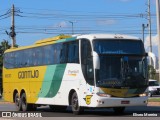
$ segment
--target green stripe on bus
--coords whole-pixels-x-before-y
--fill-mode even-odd
[[[77,37],[73,37],[69,38],[63,39],[56,41],[56,43],[65,42],[69,41],[76,40]]]
[[[54,72],[55,74],[56,65],[51,65],[53,66],[47,66],[47,68],[44,78],[42,85],[41,91],[40,92],[38,96],[41,97],[45,97],[48,93],[49,89],[50,89],[53,78]]]
[[[48,66],[46,72],[43,83],[42,88],[38,96],[39,97],[45,97],[50,98],[56,96],[56,95],[58,92],[60,88],[62,80],[66,66],[66,64],[60,64],[58,65],[54,65]]]

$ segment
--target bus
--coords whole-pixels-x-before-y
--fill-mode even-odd
[[[4,52],[3,81],[3,96],[6,101],[14,102],[18,111],[23,111],[36,110],[37,107],[41,105],[49,105],[52,110],[64,110],[69,106],[70,106],[74,114],[80,114],[87,108],[113,108],[114,112],[118,113],[122,113],[127,106],[146,106],[148,97],[145,93],[146,88],[148,87],[147,64],[147,54],[145,51],[143,41],[136,37],[126,35],[104,34],[88,34],[84,35],[80,35],[74,36],[62,35],[37,41],[34,45],[16,48],[12,48]]]

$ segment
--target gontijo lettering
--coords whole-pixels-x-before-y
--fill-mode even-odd
[[[18,72],[18,77],[19,79],[32,78],[38,78],[39,76],[39,71],[37,70],[31,70],[27,71],[22,71]]]

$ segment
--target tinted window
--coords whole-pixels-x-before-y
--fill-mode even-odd
[[[36,61],[36,65],[42,65],[43,63],[43,53],[44,55],[43,51],[43,47],[39,47],[35,49],[35,55],[36,59],[35,57]]]
[[[24,65],[25,66],[29,67],[27,66],[33,66],[33,58],[32,53],[33,55],[33,50],[31,49],[26,49],[28,50],[24,50],[24,55],[25,57],[24,62],[25,60]]]
[[[145,54],[144,46],[143,45],[142,41],[134,40],[95,40],[93,41],[94,49],[98,54],[138,54],[140,55]]]
[[[43,62],[43,64],[53,64],[54,62],[54,54],[53,56],[54,52],[53,46],[49,45],[50,46],[46,46],[42,47],[44,48],[44,59],[42,56]]]
[[[5,60],[4,58],[5,62],[5,65],[9,68],[14,68],[15,66],[15,55],[12,51],[12,53],[7,53],[5,56]]]
[[[78,63],[79,61],[79,41],[74,41],[76,42],[71,42],[69,43],[68,54],[68,63]]]
[[[62,44],[61,43],[53,45],[54,47],[54,54],[55,62],[56,64],[60,63],[60,55],[62,47]]]
[[[23,67],[23,53],[25,52],[21,51],[17,51],[16,53],[15,51],[15,62],[14,67]]]
[[[158,82],[156,81],[149,81],[149,86],[159,86]]]
[[[49,65],[53,64],[68,63],[78,63],[79,61],[79,41],[74,41],[72,42],[60,43],[56,44],[39,47],[23,50],[18,51],[14,52],[6,53],[4,59],[4,67],[9,68],[29,67],[32,66]]]
[[[7,68],[11,68],[8,66],[10,65],[9,56],[11,54],[7,53],[4,55],[4,62],[3,62],[5,67]]]
[[[68,48],[68,44],[67,43],[63,43],[62,46],[62,47],[60,55],[60,63],[66,63],[67,61]]]

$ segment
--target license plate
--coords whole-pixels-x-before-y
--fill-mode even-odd
[[[121,104],[130,104],[130,101],[121,101]]]

